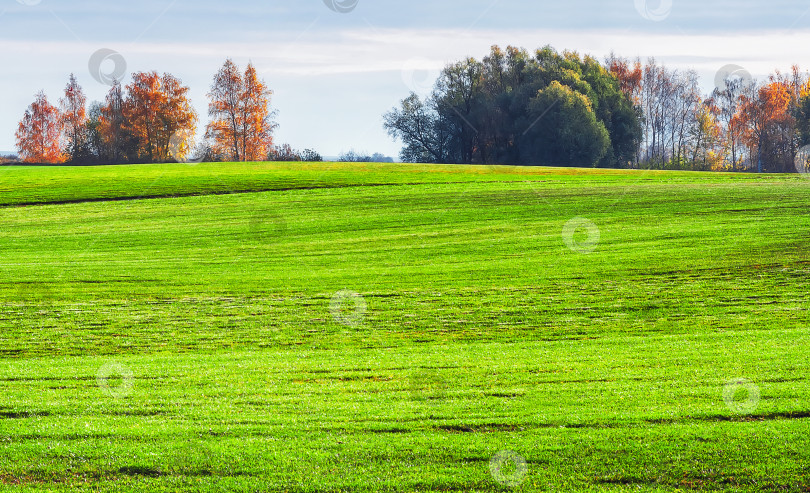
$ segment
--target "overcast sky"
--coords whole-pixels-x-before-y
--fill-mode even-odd
[[[276,140],[300,148],[313,148],[330,157],[351,149],[397,156],[401,145],[388,137],[382,127],[382,115],[412,90],[426,93],[441,66],[467,56],[483,57],[492,44],[521,46],[531,50],[549,44],[560,50],[567,48],[602,58],[612,50],[625,57],[654,57],[672,67],[697,69],[708,92],[719,68],[736,63],[759,79],[776,69],[788,70],[792,63],[810,70],[810,2],[781,0],[581,0],[546,1],[538,0],[244,0],[232,1],[194,0],[0,0],[0,55],[2,62],[0,101],[0,151],[13,151],[15,127],[37,90],[44,90],[54,104],[60,97],[69,74],[74,72],[91,100],[102,100],[108,88],[102,77],[116,70],[171,72],[191,87],[191,99],[200,115],[201,130],[207,120],[207,91],[214,74],[227,56],[242,65],[251,60],[274,91],[273,105],[278,111]],[[91,58],[101,49],[102,65],[91,69]]]

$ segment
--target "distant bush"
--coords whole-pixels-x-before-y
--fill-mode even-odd
[[[370,155],[366,153],[358,152],[354,150],[350,150],[341,154],[337,160],[341,162],[372,162],[389,163],[394,162],[393,158],[377,153]]]
[[[323,161],[322,156],[317,152],[311,149],[306,149],[302,151],[294,149],[288,144],[283,144],[273,148],[267,157],[269,161],[315,162],[319,162]]]
[[[322,156],[317,152],[313,150],[309,149],[305,149],[301,154],[302,160],[308,162],[319,162],[323,161]]]

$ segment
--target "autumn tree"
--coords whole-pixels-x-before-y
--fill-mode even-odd
[[[252,161],[265,160],[273,148],[273,132],[277,126],[273,120],[274,113],[270,109],[270,99],[273,93],[260,78],[253,64],[249,63],[243,75],[234,62],[228,58],[217,73],[208,96],[210,100],[209,113],[211,120],[206,129],[206,137],[212,141],[212,149],[232,161]]]
[[[66,158],[62,151],[60,140],[60,117],[59,110],[49,103],[45,93],[41,91],[36,96],[35,100],[27,109],[23,118],[19,123],[17,132],[15,133],[17,150],[22,161],[28,163],[63,163]]]
[[[752,88],[743,100],[743,109],[745,129],[743,137],[757,165],[757,170],[765,172],[794,172],[795,140],[794,142],[796,124],[793,111],[794,95],[791,85],[777,74],[759,88]]]
[[[270,111],[270,99],[272,92],[263,80],[259,79],[257,71],[253,65],[249,62],[244,75],[244,87],[242,111],[242,118],[245,123],[243,135],[243,156],[245,161],[259,161],[265,159],[268,154],[273,147],[273,132],[277,126],[272,119],[274,114]]]
[[[722,127],[718,121],[716,107],[710,105],[707,101],[699,107],[695,116],[696,124],[690,127],[689,139],[691,150],[690,165],[693,170],[704,171],[722,171],[724,166],[725,149],[722,134]]]
[[[160,76],[156,71],[133,73],[132,81],[127,87],[127,96],[124,102],[123,109],[125,128],[137,142],[137,155],[139,160],[150,162],[165,162],[170,158],[181,159],[183,156],[171,156],[172,148],[191,148],[177,143],[178,134],[185,140],[192,135],[196,126],[197,116],[187,97],[189,88],[173,75],[166,73]]]
[[[643,74],[643,68],[640,60],[635,60],[632,63],[626,59],[618,57],[612,52],[606,61],[609,72],[615,77],[619,84],[621,90],[635,105],[641,105],[641,99],[640,95],[642,86]]]
[[[209,107],[209,115],[212,119],[206,128],[206,138],[212,139],[212,148],[218,154],[227,156],[233,161],[239,161],[242,155],[240,147],[241,140],[239,134],[241,123],[240,101],[244,83],[239,69],[231,59],[227,59],[222,67],[215,76],[214,82],[208,95],[210,100]]]
[[[741,165],[744,160],[743,134],[745,127],[745,118],[742,112],[743,110],[744,96],[750,83],[739,77],[727,77],[724,82],[724,88],[716,88],[712,93],[707,103],[712,109],[717,118],[718,122],[722,127],[726,158],[732,171],[736,171]]]
[[[87,144],[87,137],[86,96],[72,73],[64,93],[64,97],[59,100],[61,130],[65,140],[65,152],[71,161],[76,161],[82,158],[86,158],[88,153]]]

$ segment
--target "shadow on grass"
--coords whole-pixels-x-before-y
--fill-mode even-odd
[[[598,484],[629,486],[641,488],[663,487],[668,488],[698,490],[715,490],[720,489],[724,490],[742,488],[748,489],[754,487],[758,491],[810,491],[810,485],[803,483],[790,484],[763,482],[756,478],[737,475],[729,476],[722,473],[706,473],[691,471],[686,471],[681,475],[673,477],[644,478],[631,475],[620,475],[596,478],[594,482]]]
[[[127,466],[119,468],[118,472],[125,475],[135,477],[159,477],[163,475],[161,471],[155,468],[143,466]]]
[[[647,423],[656,424],[677,424],[696,421],[703,422],[755,422],[779,420],[784,420],[803,419],[810,418],[810,411],[789,411],[787,412],[779,412],[743,415],[725,415],[717,414],[713,415],[691,416],[680,418],[666,418],[645,420]]]

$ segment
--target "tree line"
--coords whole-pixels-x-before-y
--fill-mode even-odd
[[[531,53],[522,48],[494,46],[482,60],[470,58],[446,65],[426,98],[412,93],[383,117],[385,130],[403,142],[400,158],[406,162],[539,165],[778,172],[810,171],[810,75],[795,67],[788,73],[775,72],[762,82],[730,74],[709,94],[702,94],[695,71],[670,69],[651,58],[644,63],[611,54],[603,61],[571,51],[559,52],[548,46]],[[72,74],[57,105],[52,105],[41,91],[26,110],[15,134],[20,159],[28,163],[53,163],[108,164],[177,161],[321,161],[321,156],[313,150],[298,151],[285,144],[275,146],[273,134],[277,126],[270,104],[272,92],[251,63],[243,70],[228,58],[216,74],[208,93],[208,119],[202,143],[194,144],[198,118],[188,98],[189,87],[170,73],[135,72],[126,86],[115,80],[103,101],[87,105],[86,95]],[[388,161],[382,156],[351,151],[339,156],[342,161]]]
[[[651,59],[645,64],[612,56],[606,60],[607,67],[639,110],[643,129],[637,161],[651,167],[675,169],[776,172],[805,172],[806,166],[802,162],[806,153],[804,147],[810,144],[810,76],[794,65],[788,75],[777,71],[762,82],[732,74],[721,81],[709,95],[701,95],[697,74],[693,71],[671,70]]]
[[[184,85],[181,80],[168,73],[138,72],[132,74],[131,82],[124,87],[118,80],[113,83],[103,102],[94,102],[88,109],[86,97],[75,76],[71,75],[57,106],[51,104],[43,91],[39,92],[19,123],[15,137],[20,159],[27,163],[56,163],[107,164],[202,160],[210,161],[321,160],[320,154],[312,150],[296,151],[288,145],[274,146],[273,133],[277,126],[274,120],[275,112],[270,109],[272,92],[251,63],[243,71],[229,58],[216,74],[209,92],[209,122],[206,126],[204,142],[194,145],[198,117],[188,98],[189,87]]]
[[[403,141],[402,160],[413,162],[577,166],[732,171],[794,172],[805,166],[797,155],[804,157],[803,147],[810,144],[810,77],[794,66],[790,74],[777,72],[761,83],[732,73],[710,94],[701,94],[697,73],[670,69],[651,59],[644,63],[611,55],[603,62],[568,50],[561,53],[548,46],[532,52],[510,46],[504,50],[495,45],[483,60],[471,58],[445,66],[428,97],[412,93],[384,116],[384,126],[391,136]]]

